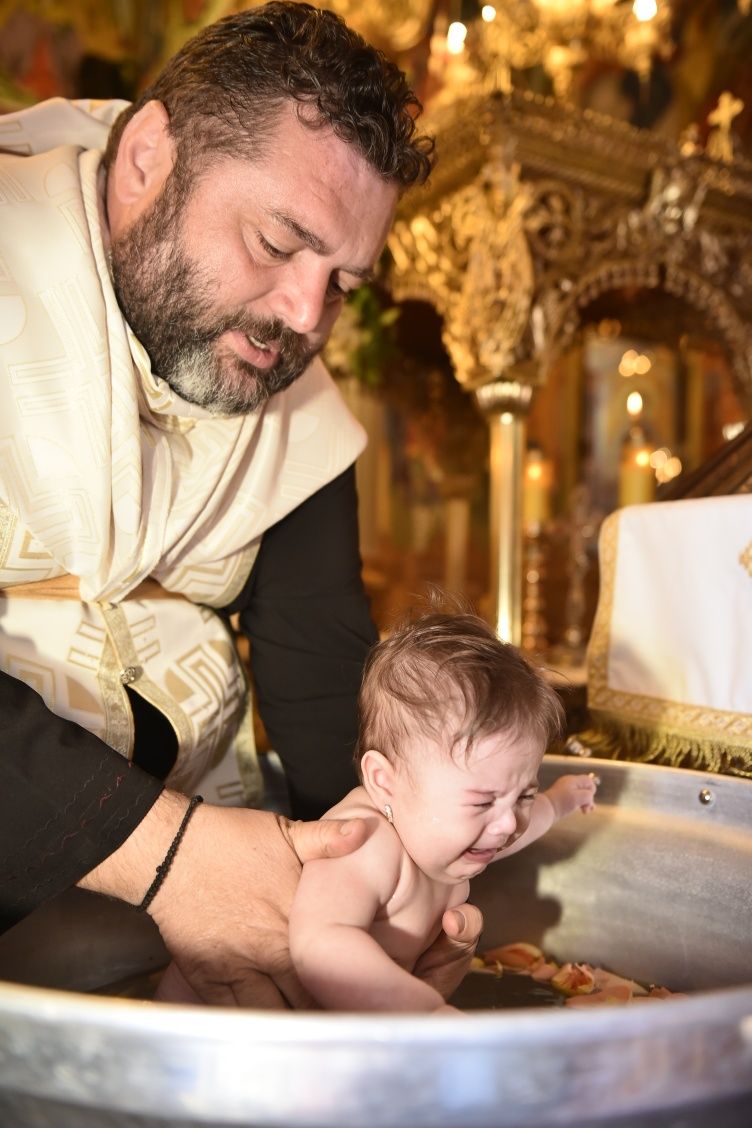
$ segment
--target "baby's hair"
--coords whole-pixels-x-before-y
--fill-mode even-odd
[[[514,645],[503,642],[483,619],[469,610],[432,610],[399,623],[394,630],[371,650],[366,661],[359,699],[360,728],[356,765],[368,749],[377,749],[391,761],[399,760],[404,742],[419,735],[440,742],[452,754],[459,745],[468,753],[477,740],[501,731],[516,737],[526,732],[538,737],[544,750],[563,730],[563,707],[555,691]]]

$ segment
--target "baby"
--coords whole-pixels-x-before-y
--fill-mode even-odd
[[[562,727],[562,707],[554,691],[513,646],[501,642],[487,624],[475,615],[432,612],[398,629],[373,649],[367,662],[359,701],[361,726],[357,759],[362,783],[327,813],[326,818],[364,817],[370,830],[363,847],[346,857],[306,863],[290,917],[291,954],[299,977],[321,1009],[360,1011],[453,1011],[434,988],[412,974],[419,958],[441,932],[444,913],[468,900],[469,882],[494,861],[503,859],[543,835],[555,821],[573,812],[594,809],[595,781],[587,774],[562,776],[545,792],[538,791],[537,773],[545,750]]]

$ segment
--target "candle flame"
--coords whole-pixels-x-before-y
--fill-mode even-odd
[[[467,33],[467,27],[459,21],[455,21],[448,26],[447,33],[447,49],[450,54],[456,55],[462,53]]]
[[[627,398],[626,405],[626,409],[629,415],[633,417],[636,417],[640,415],[643,409],[644,403],[642,395],[638,392],[635,391],[630,393]]]
[[[656,17],[658,9],[656,0],[634,0],[633,8],[633,12],[636,18],[641,22],[648,22]]]

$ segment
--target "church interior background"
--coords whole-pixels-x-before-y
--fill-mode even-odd
[[[466,0],[336,0],[331,6],[407,71],[425,106],[424,128],[437,134],[438,165],[431,186],[404,200],[376,283],[352,298],[328,346],[326,359],[371,438],[358,470],[365,577],[376,618],[382,630],[432,584],[465,597],[512,640],[541,656],[574,687],[580,685],[598,589],[597,536],[603,518],[618,506],[676,496],[691,473],[744,433],[752,401],[752,69],[752,0],[497,0],[495,7]],[[224,0],[0,0],[0,109],[11,110],[49,96],[131,98],[190,34],[237,7]]]

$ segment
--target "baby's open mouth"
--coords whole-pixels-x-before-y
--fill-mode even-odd
[[[486,848],[469,848],[465,853],[467,857],[481,862],[492,860],[496,855],[498,851],[498,847],[488,847]]]

